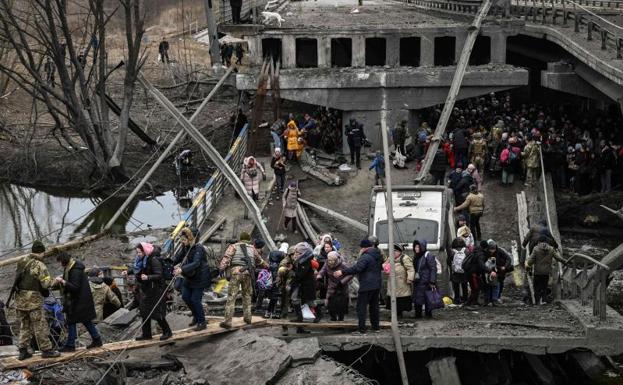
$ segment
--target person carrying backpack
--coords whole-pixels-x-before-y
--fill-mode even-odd
[[[451,267],[451,274],[450,278],[454,295],[453,303],[457,305],[468,302],[468,289],[467,285],[468,279],[468,273],[465,271],[468,251],[464,239],[459,237],[454,239],[451,245],[451,250],[448,254],[447,265]]]
[[[279,250],[274,250],[269,253],[268,258],[268,269],[272,282],[270,289],[268,289],[266,295],[269,299],[269,303],[266,311],[264,317],[268,319],[272,318],[275,313],[275,309],[280,293],[280,288],[278,280],[279,268],[280,264],[286,256],[289,247],[288,243],[283,242],[280,246]]]
[[[156,320],[163,332],[159,340],[166,340],[172,337],[172,331],[166,319],[166,300],[165,295],[166,287],[163,275],[163,265],[161,261],[159,250],[149,243],[142,242],[135,247],[137,254],[134,265],[134,272],[139,288],[139,312],[142,319],[143,319],[141,336],[136,338],[136,341],[152,339],[151,320]]]

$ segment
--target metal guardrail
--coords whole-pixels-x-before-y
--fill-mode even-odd
[[[228,185],[227,180],[220,170],[216,170],[212,175],[205,185],[197,194],[192,205],[184,215],[181,220],[172,232],[169,238],[164,245],[162,250],[166,253],[175,250],[179,233],[185,227],[200,228],[211,213],[215,207],[222,195],[224,188]],[[248,139],[248,123],[243,128],[231,147],[224,159],[236,173],[240,172],[246,151]]]
[[[576,33],[584,32],[588,41],[599,39],[601,43],[601,50],[616,49],[616,59],[623,59],[623,29],[589,10],[584,6],[598,6],[594,4],[603,4],[607,7],[614,9],[623,9],[623,1],[593,0],[580,0],[576,1],[566,0],[550,0],[546,1],[528,0],[512,0],[510,7],[511,15],[522,18],[527,21],[535,23],[556,25],[560,24],[565,26],[572,22]],[[419,0],[406,0],[406,2],[421,7],[446,12],[473,14],[477,13],[481,1]]]

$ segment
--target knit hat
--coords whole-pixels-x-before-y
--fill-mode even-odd
[[[370,240],[366,238],[361,240],[359,246],[362,248],[368,248],[373,246],[373,245],[370,241]]]
[[[493,248],[497,247],[497,243],[493,240],[488,238],[487,243],[488,248]]]
[[[394,251],[398,251],[403,252],[403,247],[399,244],[394,244]]]
[[[91,277],[97,277],[100,273],[101,271],[102,270],[97,267],[92,267],[88,272],[88,276]]]
[[[45,251],[45,247],[43,243],[39,240],[35,240],[32,244],[32,248],[31,249],[32,253],[38,254],[46,252]]]
[[[265,244],[264,240],[260,238],[256,238],[255,240],[254,238],[253,245],[254,245],[256,249],[262,249],[265,245]]]
[[[470,192],[476,192],[477,190],[477,186],[474,184],[473,184],[469,186]]]
[[[249,242],[251,241],[251,237],[249,233],[244,231],[239,234],[239,240],[242,242]]]

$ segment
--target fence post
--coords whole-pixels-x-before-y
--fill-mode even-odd
[[[621,59],[623,57],[622,54],[623,38],[617,38],[616,41],[617,55],[617,59]]]
[[[587,24],[587,39],[588,41],[592,41],[592,37],[593,23],[594,22],[590,21]]]
[[[602,43],[601,45],[601,49],[606,51],[607,47],[607,31],[602,27],[601,32],[600,30]]]

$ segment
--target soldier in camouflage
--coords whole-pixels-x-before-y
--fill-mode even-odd
[[[39,241],[34,241],[32,247],[32,253],[18,262],[15,283],[15,306],[20,324],[20,333],[18,342],[19,354],[19,360],[24,360],[33,356],[27,349],[34,337],[42,353],[42,358],[51,358],[60,356],[59,352],[54,349],[49,336],[48,325],[43,310],[44,294],[53,282],[46,266],[42,261],[45,251],[44,245]]]
[[[103,316],[104,312],[104,307],[108,302],[117,309],[121,307],[121,302],[108,285],[104,282],[102,269],[95,267],[90,269],[88,273],[89,283],[92,294],[95,307],[96,315],[94,322],[95,323],[101,322],[104,318]]]
[[[222,272],[227,271],[227,275],[231,277],[229,281],[227,302],[225,307],[224,320],[219,326],[226,328],[231,328],[231,322],[233,315],[236,298],[239,292],[242,294],[242,300],[244,321],[250,325],[252,318],[252,309],[251,309],[254,273],[253,271],[256,266],[268,267],[267,263],[263,260],[255,248],[250,244],[251,238],[248,233],[242,232],[239,238],[239,242],[230,245],[225,252],[225,254],[221,261],[219,270]]]

